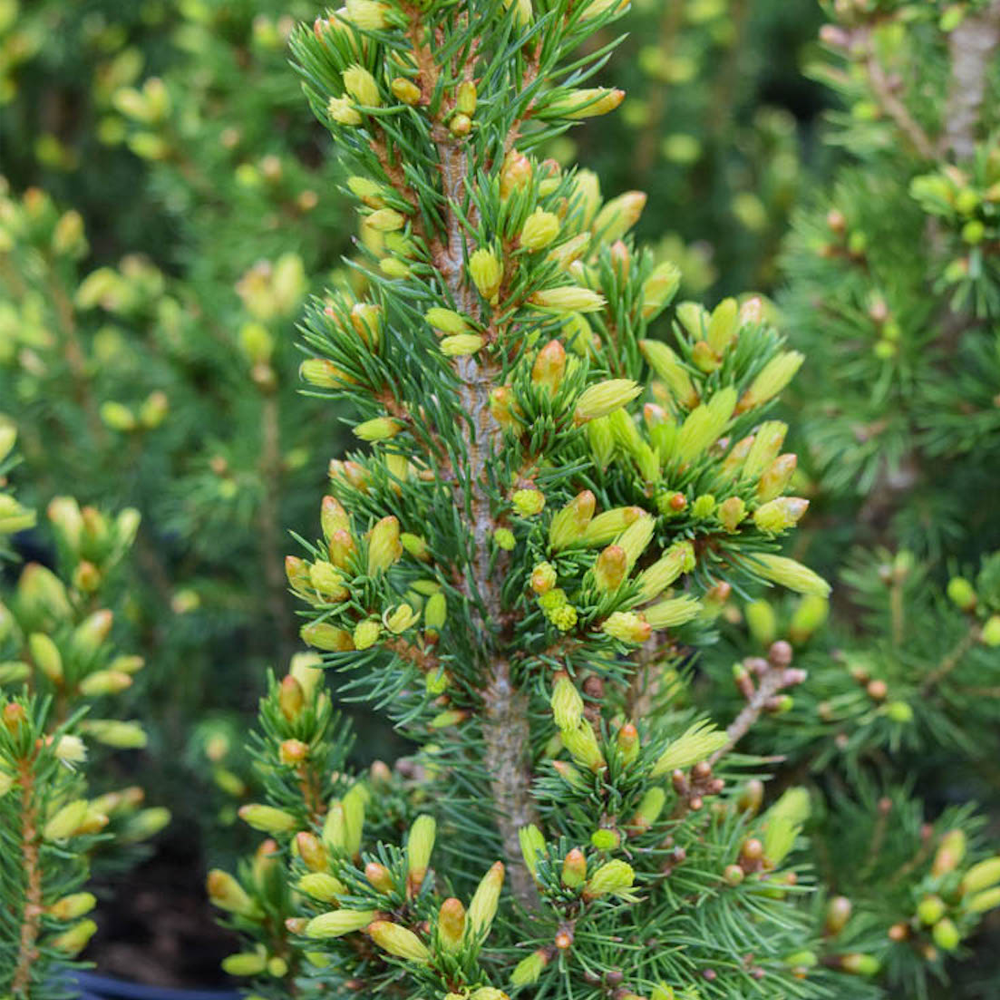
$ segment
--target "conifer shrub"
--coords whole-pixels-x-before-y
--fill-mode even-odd
[[[23,564],[12,587],[0,591],[0,869],[0,989],[6,997],[54,997],[66,995],[65,971],[98,928],[91,914],[98,900],[85,886],[91,863],[127,864],[135,846],[160,831],[171,817],[163,806],[144,806],[144,789],[128,782],[116,758],[146,746],[147,735],[139,722],[121,716],[134,675],[145,666],[141,657],[118,650],[113,640],[114,612],[107,606],[115,591],[115,572],[134,541],[138,512],[128,508],[111,518],[64,495],[53,500],[47,512],[61,552],[58,575],[39,563]],[[21,504],[6,486],[17,435],[13,423],[0,421],[0,539],[34,525],[35,513]]]
[[[176,6],[147,0],[134,4],[12,4],[0,11],[0,46],[5,53],[0,200],[0,410],[18,421],[26,474],[20,479],[23,502],[42,510],[71,484],[81,503],[105,509],[133,506],[143,514],[134,559],[121,567],[131,583],[130,641],[151,663],[132,690],[147,701],[140,712],[161,740],[184,752],[149,759],[165,794],[190,819],[216,825],[204,794],[209,793],[230,822],[252,779],[240,735],[242,717],[254,704],[265,664],[286,659],[294,648],[296,628],[281,566],[284,532],[304,527],[322,476],[318,463],[339,431],[335,417],[324,418],[298,395],[300,354],[291,331],[306,291],[321,288],[346,250],[356,222],[343,223],[343,200],[333,173],[320,156],[320,135],[287,68],[286,41],[294,19],[312,11],[310,4],[190,3]],[[30,558],[46,560],[46,536],[27,533],[18,542]],[[188,795],[194,780],[203,786],[197,802]]]
[[[542,997],[878,996],[901,981],[919,990],[994,903],[1000,872],[969,809],[947,812],[929,827],[911,803],[873,796],[863,773],[842,786],[807,788],[810,756],[765,787],[777,757],[750,733],[759,722],[789,717],[806,674],[775,624],[761,650],[717,679],[690,669],[733,593],[772,583],[798,594],[796,641],[806,641],[826,617],[828,583],[778,548],[809,505],[789,492],[796,456],[782,450],[787,427],[768,412],[804,360],[774,330],[760,298],[725,299],[710,311],[693,302],[673,303],[680,278],[630,237],[644,199],[634,192],[604,200],[594,174],[541,159],[536,150],[572,123],[613,111],[623,95],[593,79],[608,51],[585,42],[625,13],[618,3],[354,3],[297,32],[292,44],[314,113],[327,124],[368,222],[388,233],[384,250],[366,261],[366,295],[331,295],[310,305],[301,328],[311,355],[302,372],[317,390],[355,406],[354,434],[368,447],[331,463],[331,493],[321,502],[320,534],[285,562],[290,586],[306,605],[302,636],[359,698],[382,707],[418,747],[411,757],[361,773],[344,765],[348,740],[311,663],[298,661],[263,699],[254,746],[267,794],[240,815],[268,838],[240,873],[212,872],[207,890],[248,942],[225,966],[271,996],[295,990],[496,1000],[510,993]],[[828,852],[808,860],[803,832],[815,810]],[[874,853],[853,879],[834,875],[866,849]],[[902,816],[891,853],[880,849],[890,819]],[[879,817],[875,834],[857,819]]]
[[[931,557],[976,555],[1000,539],[988,510],[967,500],[992,488],[1000,419],[996,391],[1000,378],[995,326],[998,309],[995,240],[998,155],[996,146],[997,14],[995,4],[833,3],[821,37],[824,51],[811,70],[842,99],[845,108],[832,116],[828,138],[846,151],[833,181],[799,211],[783,261],[790,285],[782,305],[802,347],[813,358],[803,404],[803,426],[813,464],[830,498],[853,498],[844,518],[876,538],[890,538]]]
[[[110,260],[91,254],[83,215],[39,190],[3,190],[0,213],[0,392],[21,428],[0,417],[0,554],[50,540],[57,568],[8,563],[0,619],[0,996],[55,998],[95,927],[87,873],[103,863],[123,867],[168,815],[118,780],[147,741],[132,680],[143,660],[117,652],[141,640],[180,698],[210,662],[220,700],[246,698],[255,658],[289,665],[268,677],[253,732],[190,700],[192,769],[226,795],[222,855],[258,842],[244,861],[211,869],[206,894],[243,943],[222,965],[258,997],[385,996],[425,1000],[685,1000],[990,996],[1000,984],[986,936],[1000,901],[995,835],[1000,563],[991,509],[997,385],[992,245],[998,4],[841,0],[827,5],[820,76],[848,100],[827,138],[844,149],[832,185],[805,198],[782,258],[789,285],[774,304],[754,292],[699,305],[697,289],[774,276],[774,238],[799,177],[788,121],[746,127],[730,104],[755,19],[704,0],[630,12],[623,0],[355,0],[314,20],[310,5],[141,4],[140,23],[168,25],[175,50],[150,77],[125,56],[100,94],[103,142],[124,144],[182,234],[175,257]],[[665,193],[664,171],[710,162],[712,199],[691,208],[684,239],[703,215],[733,269],[714,276],[635,190],[617,191],[625,147],[614,123],[625,77],[686,82],[674,119],[654,88],[631,111],[625,127],[643,126],[635,167]],[[281,65],[286,37],[318,127],[305,127],[293,106],[294,72]],[[64,10],[43,2],[13,30],[0,4],[0,46]],[[346,709],[384,715],[403,748],[347,718]],[[696,122],[708,79],[731,118]],[[344,237],[358,228],[352,256],[330,275]],[[18,71],[0,80],[0,100],[17,93]],[[108,52],[138,28],[104,33]],[[141,588],[124,558],[134,542]],[[570,162],[594,151],[600,172]],[[288,328],[305,301],[296,344]]]

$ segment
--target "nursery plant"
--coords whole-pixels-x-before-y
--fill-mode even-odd
[[[91,916],[97,898],[84,887],[92,860],[103,857],[116,864],[126,863],[131,847],[158,832],[170,819],[164,807],[143,807],[144,790],[130,783],[118,755],[144,746],[147,738],[140,722],[118,718],[134,675],[143,667],[142,657],[118,652],[113,640],[114,613],[107,605],[117,567],[133,542],[139,515],[130,508],[111,518],[66,496],[54,499],[48,512],[61,554],[59,575],[37,562],[22,565],[13,587],[0,592],[0,844],[0,989],[4,996],[40,998],[66,996],[65,970],[98,928]],[[6,486],[16,434],[13,423],[3,417],[0,428],[0,539],[34,525],[34,512],[21,506]]]
[[[314,16],[313,4],[222,0],[61,3],[0,3],[0,141],[5,149],[0,270],[0,399],[21,425],[27,500],[41,509],[71,481],[81,502],[108,509],[134,505],[144,515],[130,571],[139,606],[131,620],[136,648],[156,652],[139,688],[150,696],[147,721],[188,752],[162,775],[192,818],[212,815],[186,795],[193,777],[213,784],[227,816],[252,793],[254,780],[238,735],[263,664],[287,661],[296,636],[280,562],[284,530],[303,531],[337,424],[331,411],[296,398],[298,357],[289,331],[303,296],[327,283],[354,235],[377,249],[386,237],[345,208],[342,171],[324,151],[328,135],[311,119],[287,66],[287,37],[296,19]],[[733,190],[762,192],[769,235],[777,231],[798,172],[787,113],[755,111],[758,89],[741,101],[738,136],[709,107],[728,107],[736,66],[754,73],[783,23],[770,8],[732,17],[717,4],[688,3],[661,26],[661,10],[647,4],[629,22],[633,39],[611,53],[619,83],[630,88],[629,119],[582,135],[587,157],[616,185],[628,180],[629,159],[609,154],[638,135],[654,166],[634,175],[654,197],[653,218],[669,203],[672,221],[656,231],[655,259],[676,262],[686,295],[719,278],[734,289],[751,272],[769,284],[775,240],[738,220],[762,217],[760,207],[729,216]],[[546,138],[545,155],[565,159],[574,149],[564,132]],[[591,37],[599,48],[615,39],[614,24]],[[338,274],[338,285],[361,280],[358,271]],[[692,145],[709,152],[692,164]]]
[[[42,509],[71,482],[82,503],[108,509],[131,505],[143,513],[134,560],[122,569],[134,587],[131,645],[149,655],[152,668],[136,687],[149,699],[142,714],[163,739],[187,752],[149,761],[179,808],[213,828],[214,813],[188,794],[193,779],[213,790],[227,815],[246,794],[251,779],[238,735],[241,715],[251,708],[259,690],[242,682],[291,651],[296,629],[281,567],[284,531],[307,524],[308,498],[323,479],[318,465],[338,425],[296,405],[298,356],[289,333],[304,294],[328,279],[357,225],[341,226],[342,195],[318,152],[322,134],[302,104],[284,53],[293,15],[311,12],[310,4],[145,4],[24,4],[0,24],[10,76],[3,94],[4,182],[0,181],[0,406],[20,422],[24,500]],[[308,229],[299,223],[311,215],[319,225]]]
[[[813,359],[803,407],[804,434],[824,490],[833,496],[858,498],[843,520],[849,533],[858,523],[876,538],[894,538],[923,555],[973,557],[999,541],[990,511],[975,501],[994,485],[1000,411],[998,403],[996,228],[997,164],[998,11],[995,4],[833,3],[812,74],[833,88],[845,107],[832,116],[828,139],[846,152],[831,187],[815,192],[812,205],[799,211],[783,262],[791,283],[783,304],[798,341]]]
[[[611,45],[587,44],[596,33],[612,38],[626,6],[612,2],[352,2],[295,34],[292,47],[314,113],[329,127],[360,211],[386,240],[359,265],[368,285],[361,295],[333,291],[309,305],[302,324],[304,377],[315,392],[353,405],[352,431],[367,447],[333,462],[318,535],[285,561],[289,585],[304,603],[302,636],[355,697],[381,707],[416,745],[412,756],[359,773],[348,764],[351,741],[322,684],[318,657],[297,659],[263,699],[253,746],[267,795],[240,812],[267,839],[239,872],[212,871],[207,891],[248,944],[224,963],[263,996],[326,992],[495,1000],[507,995],[601,998],[881,996],[901,980],[919,991],[998,899],[1000,869],[968,807],[927,826],[908,803],[889,852],[880,850],[890,814],[859,773],[823,794],[802,786],[809,765],[764,783],[780,760],[752,732],[795,707],[791,692],[808,679],[790,643],[774,636],[719,683],[692,675],[695,653],[709,644],[730,596],[769,583],[801,595],[798,636],[808,638],[826,615],[827,582],[778,550],[809,504],[788,494],[797,459],[782,449],[787,427],[768,412],[804,360],[772,327],[761,298],[674,304],[680,274],[630,237],[646,197],[633,190],[604,200],[595,174],[542,159],[537,151],[578,121],[597,131],[625,95],[598,83]],[[833,888],[846,865],[858,890],[876,870],[892,888],[858,906]],[[811,813],[836,807],[823,852],[809,859],[802,831]],[[874,841],[855,817],[882,816]],[[905,916],[882,923],[891,898]]]
[[[988,996],[1000,982],[985,938],[967,968],[949,961],[959,937],[927,929],[954,915],[935,911],[941,896],[932,885],[907,894],[901,873],[934,868],[928,822],[952,827],[958,844],[986,819],[995,827],[998,800],[996,772],[1000,627],[997,538],[990,506],[998,482],[995,469],[998,377],[994,266],[989,232],[996,139],[992,97],[997,88],[1000,11],[995,4],[892,4],[831,4],[813,74],[838,92],[846,108],[832,115],[826,140],[844,151],[834,181],[800,210],[782,260],[790,283],[779,300],[796,343],[811,359],[797,383],[810,480],[803,485],[819,513],[803,552],[841,578],[830,626],[823,603],[757,600],[731,612],[721,655],[705,658],[706,674],[719,684],[734,658],[752,663],[775,639],[788,639],[810,677],[787,716],[751,734],[755,750],[782,753],[788,765],[826,789],[830,810],[809,827],[827,883],[888,928],[884,959],[889,981],[905,995]],[[861,866],[838,864],[837,841],[868,843]],[[865,791],[858,803],[844,795],[844,786]],[[978,799],[984,816],[968,815]]]

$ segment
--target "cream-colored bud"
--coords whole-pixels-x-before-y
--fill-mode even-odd
[[[706,721],[701,721],[691,726],[679,737],[671,743],[667,747],[657,760],[651,772],[651,777],[659,777],[678,769],[686,769],[706,759],[726,745],[728,741],[726,733],[716,730],[712,724]]]
[[[681,408],[690,410],[697,406],[699,401],[698,394],[685,367],[672,349],[662,342],[649,340],[639,341],[640,351],[657,376],[665,383],[672,397]]]
[[[642,315],[644,319],[650,320],[656,317],[675,296],[681,282],[681,271],[672,261],[664,261],[657,266],[643,283],[642,288]]]
[[[642,394],[642,386],[630,379],[611,379],[590,386],[581,393],[577,400],[575,419],[578,424],[607,415],[625,406]]]
[[[640,615],[630,612],[615,612],[602,624],[602,631],[614,638],[626,643],[637,645],[646,641],[651,633],[651,627]]]
[[[586,313],[599,311],[605,304],[605,299],[599,293],[583,287],[575,286],[563,286],[539,291],[530,296],[529,301],[540,308],[553,310],[561,312],[575,312]]]
[[[381,98],[377,82],[370,72],[360,65],[353,64],[343,71],[342,76],[345,91],[360,104],[369,107],[377,107],[381,105]]]
[[[423,965],[430,959],[430,952],[424,943],[410,930],[398,924],[384,920],[375,920],[367,928],[367,933],[378,946],[392,956]]]
[[[453,310],[440,307],[433,307],[425,313],[425,318],[429,325],[440,333],[454,335],[462,334],[467,332],[467,326],[463,317]]]
[[[624,98],[625,92],[619,89],[599,88],[571,90],[544,108],[544,117],[558,117],[576,120],[603,115],[616,109]]]
[[[584,703],[575,685],[567,675],[563,674],[556,681],[550,703],[555,723],[560,730],[575,729],[580,723],[583,717]]]
[[[440,343],[440,350],[446,357],[466,357],[477,353],[485,344],[485,337],[475,334],[460,334],[444,337]]]
[[[550,245],[559,234],[560,226],[559,219],[554,213],[540,209],[535,209],[527,218],[521,230],[520,237],[520,244],[523,248],[533,252],[539,251]]]
[[[470,257],[468,265],[469,273],[479,293],[486,299],[492,303],[497,297],[503,278],[504,269],[502,261],[492,249],[486,248],[478,248]]]
[[[470,903],[467,913],[468,924],[473,934],[481,941],[488,935],[494,918],[497,912],[501,890],[503,885],[505,869],[501,862],[496,862],[489,870],[479,884]]]
[[[786,587],[791,590],[804,594],[815,594],[822,597],[828,596],[831,589],[830,584],[809,568],[792,559],[770,553],[757,553],[749,566],[763,578]]]
[[[341,909],[319,915],[309,921],[305,928],[305,936],[317,939],[323,939],[340,937],[347,934],[359,931],[370,925],[377,915],[377,911],[357,911]]]
[[[612,243],[626,234],[637,222],[641,215],[647,200],[647,195],[640,191],[629,191],[607,202],[595,218],[591,228],[596,237],[604,244]]]
[[[695,619],[702,610],[703,606],[701,602],[689,597],[681,597],[662,601],[644,609],[643,616],[653,629],[665,629],[675,627]]]
[[[345,126],[355,126],[361,124],[363,118],[353,106],[350,100],[342,97],[332,97],[327,106],[327,112],[330,119],[337,124]]]
[[[795,351],[780,354],[767,363],[741,397],[738,406],[738,412],[743,412],[765,403],[776,396],[791,382],[804,360],[804,355]]]

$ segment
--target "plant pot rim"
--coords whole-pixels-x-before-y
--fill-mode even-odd
[[[240,1000],[242,994],[236,989],[190,989],[153,986],[84,971],[75,971],[72,973],[80,992],[81,1000]]]

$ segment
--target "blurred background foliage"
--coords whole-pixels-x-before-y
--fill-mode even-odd
[[[355,240],[369,240],[341,193],[344,179],[288,65],[286,39],[297,20],[313,20],[320,7],[302,0],[0,0],[0,411],[18,423],[23,464],[12,473],[22,501],[39,509],[66,492],[105,510],[136,507],[143,515],[117,627],[148,662],[131,695],[151,732],[143,768],[176,819],[102,931],[93,954],[107,971],[174,985],[213,982],[226,947],[207,915],[200,888],[205,867],[243,846],[231,823],[255,780],[243,749],[248,715],[263,690],[266,666],[283,671],[298,642],[282,565],[292,531],[305,531],[321,491],[326,461],[347,446],[341,425],[300,391],[295,325],[304,298],[357,280],[349,266]],[[815,248],[831,206],[826,190],[844,150],[819,143],[822,113],[838,100],[825,83],[804,77],[825,13],[815,0],[634,0],[628,34],[601,75],[629,94],[621,111],[554,141],[547,153],[562,163],[576,158],[598,173],[606,196],[637,188],[649,196],[638,234],[670,233],[658,249],[683,271],[681,298],[717,299],[751,289],[772,295],[794,271],[798,288],[779,300],[804,337],[794,345],[820,359],[804,369],[801,403],[819,400],[832,371],[855,372],[853,408],[865,406],[880,371],[846,367],[809,312],[826,272],[803,248]],[[791,554],[835,567],[852,541],[893,544],[897,537],[864,504],[863,492],[883,483],[877,457],[835,439],[841,427],[813,404],[805,437],[815,447],[799,491],[815,500],[813,552]],[[830,666],[846,644],[858,643],[857,612],[846,609],[838,631],[814,641],[815,621],[797,643],[821,683],[798,708],[802,740],[824,700],[846,706],[847,747],[794,747],[804,769],[821,769],[834,753],[848,770],[867,754],[897,748],[900,723],[880,708],[903,698],[873,698],[863,677]],[[796,610],[779,608],[770,629],[740,611],[724,616],[719,656],[702,675],[723,682],[734,656],[752,655],[794,626]],[[962,632],[961,609],[927,596],[915,605],[922,628],[888,659],[911,704],[921,685],[907,682],[914,644]],[[893,588],[911,571],[891,552],[852,564],[853,584],[868,608],[894,621]],[[43,519],[13,541],[21,556],[52,565],[55,545]],[[397,757],[391,734],[360,718],[359,758]],[[840,172],[834,202],[878,208],[887,192],[856,193],[859,177]],[[955,739],[955,713],[921,710],[922,739]],[[916,239],[924,218],[902,212],[884,252]],[[945,568],[948,532],[933,551],[939,578]],[[919,522],[900,535],[922,557]],[[904,186],[891,195],[912,211]],[[796,234],[779,255],[794,214]]]

